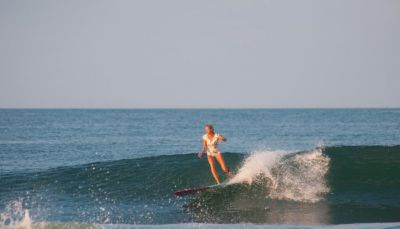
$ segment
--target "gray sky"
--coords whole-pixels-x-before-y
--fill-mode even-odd
[[[36,1],[0,0],[0,107],[129,108],[177,107],[182,108],[314,107],[400,107],[400,1],[358,1],[354,0],[316,1],[212,0],[157,0],[128,1],[112,0],[106,1],[92,0]]]

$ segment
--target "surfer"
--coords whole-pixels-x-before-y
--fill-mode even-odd
[[[226,139],[223,135],[216,133],[215,133],[213,125],[209,124],[205,125],[205,130],[206,134],[203,135],[203,146],[202,150],[197,154],[200,159],[203,155],[206,150],[207,152],[207,158],[210,166],[211,172],[217,184],[219,184],[220,183],[218,174],[217,173],[215,167],[215,160],[217,160],[221,167],[223,171],[227,176],[231,177],[233,176],[226,165],[222,154],[218,148],[218,144],[223,141],[226,141]]]

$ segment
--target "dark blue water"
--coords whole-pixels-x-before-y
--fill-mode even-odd
[[[234,223],[243,222],[266,223],[303,223],[320,224],[400,221],[400,174],[400,109],[244,109],[230,110],[208,109],[93,110],[1,109],[0,114],[0,212],[6,213],[28,209],[33,221],[60,222],[148,224],[196,222],[215,223]],[[195,154],[200,150],[203,126],[207,123],[213,123],[217,132],[224,134],[229,140],[221,146],[227,161],[236,174],[247,174],[255,161],[274,160],[270,154],[285,152],[285,156],[279,158],[271,165],[263,165],[270,175],[261,174],[243,178],[257,180],[250,185],[237,183],[222,191],[201,194],[185,198],[176,198],[170,194],[176,189],[213,183],[205,158],[199,161]],[[301,184],[301,179],[315,184],[315,191]],[[254,158],[253,162],[245,159],[251,154]],[[308,214],[309,219],[304,219],[303,214]],[[314,175],[321,172],[321,179]],[[282,218],[279,212],[286,216]]]

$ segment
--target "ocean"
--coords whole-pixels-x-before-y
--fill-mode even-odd
[[[32,228],[254,228],[400,228],[400,109],[0,109],[0,228],[26,227]],[[228,140],[220,145],[227,164],[235,175],[232,179],[226,178],[218,167],[221,178],[229,183],[226,187],[182,197],[177,197],[172,194],[176,190],[214,184],[206,158],[198,159],[197,154],[201,148],[201,139],[205,123],[212,123],[217,133],[223,134]]]

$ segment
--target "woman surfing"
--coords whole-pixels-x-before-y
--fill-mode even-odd
[[[233,176],[226,165],[222,154],[218,148],[218,144],[223,141],[226,141],[226,139],[223,135],[219,134],[214,131],[213,125],[209,124],[205,125],[205,130],[206,134],[203,135],[203,146],[202,150],[198,153],[198,157],[201,158],[205,151],[207,152],[207,156],[208,162],[210,166],[211,172],[217,184],[220,184],[219,177],[217,172],[215,168],[215,159],[220,164],[221,168],[226,175],[230,177],[232,177]]]

